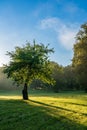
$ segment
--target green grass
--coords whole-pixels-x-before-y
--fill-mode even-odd
[[[81,92],[70,92],[62,93],[56,94],[58,93],[50,93],[38,91],[31,91],[29,94],[30,96],[28,101],[23,101],[21,96],[21,92],[17,91],[12,92],[12,91],[7,92],[3,91],[0,91],[0,130],[87,130],[87,96],[85,93]]]

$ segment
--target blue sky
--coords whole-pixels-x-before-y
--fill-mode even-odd
[[[80,28],[81,24],[85,23],[87,20],[87,1],[85,0],[0,0],[0,66],[2,66],[2,64],[7,64],[9,61],[9,57],[6,56],[6,51],[13,51],[15,46],[21,46],[27,42],[25,41],[28,41],[32,43],[33,39],[35,39],[37,43],[44,43],[46,46],[49,42],[50,43],[50,47],[54,48],[55,52],[54,54],[50,55],[50,59],[64,66],[71,64],[71,60],[73,56],[73,45],[75,42],[75,37]]]

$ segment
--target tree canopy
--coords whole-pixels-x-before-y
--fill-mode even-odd
[[[28,43],[27,42],[25,46],[21,47],[15,47],[15,51],[9,52],[7,52],[7,55],[9,55],[11,60],[10,61],[9,65],[5,65],[4,69],[4,73],[7,73],[8,78],[12,78],[15,82],[19,84],[27,82],[28,83],[30,83],[33,79],[37,78],[35,79],[40,79],[44,81],[44,82],[51,83],[52,80],[50,78],[50,74],[51,72],[48,66],[49,64],[49,55],[47,54],[54,52],[53,48],[51,49],[48,48],[49,45],[45,46],[44,44],[36,44],[34,40],[33,44]]]
[[[86,23],[82,25],[81,28],[76,37],[76,44],[74,46],[74,56],[72,62],[73,60],[73,65],[77,74],[78,79],[80,84],[83,86],[86,91],[87,91],[87,23]]]

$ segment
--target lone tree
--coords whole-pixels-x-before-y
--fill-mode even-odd
[[[79,81],[79,82],[82,86],[86,93],[87,91],[87,22],[85,25],[84,23],[81,27],[81,29],[78,33],[76,37],[76,44],[74,46],[74,56],[72,62],[73,60],[73,65],[75,69],[77,76],[77,77]]]
[[[49,45],[45,46],[44,44],[36,44],[34,40],[33,44],[28,43],[27,42],[25,46],[19,47],[15,47],[15,51],[9,52],[7,52],[7,55],[9,55],[11,60],[10,60],[9,64],[4,66],[4,73],[6,73],[8,78],[12,78],[18,85],[23,84],[24,84],[24,88],[22,92],[23,96],[23,99],[28,100],[28,93],[27,88],[34,79],[39,79],[46,83],[51,84],[53,83],[53,79],[51,77],[51,71],[49,67],[49,55],[47,54],[52,53],[54,52],[53,48],[51,49],[47,48],[49,47]]]

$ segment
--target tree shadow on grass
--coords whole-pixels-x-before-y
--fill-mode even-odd
[[[45,103],[32,100],[28,99],[32,102],[37,103],[41,105],[49,107],[58,109],[71,112],[75,113],[79,113],[81,115],[87,116],[87,113],[83,113],[72,110],[65,108],[57,106],[50,105]],[[73,104],[72,102],[71,104]],[[64,101],[64,103],[65,103],[65,102]]]
[[[50,109],[51,109],[49,105],[47,104],[42,103],[30,100],[29,101],[17,100],[0,100],[0,130],[87,130],[87,127],[78,123],[75,122],[61,115],[61,113],[56,116],[51,113]],[[39,103],[39,107],[38,105]]]
[[[67,102],[63,101],[65,102],[61,101],[60,102],[73,105],[83,106],[87,107],[87,105],[86,104],[82,104],[70,102]]]

